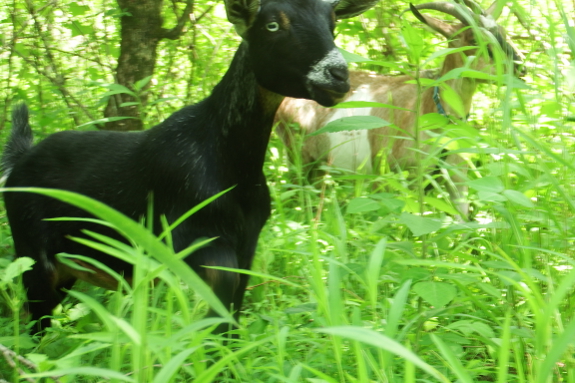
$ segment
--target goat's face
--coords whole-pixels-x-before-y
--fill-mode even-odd
[[[252,67],[259,84],[270,91],[289,97],[311,99],[325,106],[334,106],[349,90],[349,85],[347,63],[333,42],[336,18],[351,17],[375,4],[378,0],[360,0],[342,1],[343,5],[338,5],[340,1],[316,0],[228,0],[226,4],[229,18],[248,46]]]
[[[513,62],[515,75],[521,77],[525,74],[520,55],[507,40],[504,29],[495,22],[497,1],[486,11],[476,9],[479,13],[473,12],[469,9],[449,3],[441,2],[426,3],[415,6],[410,3],[410,10],[419,20],[448,39],[450,48],[475,47],[453,55],[475,56],[475,58],[471,64],[471,68],[492,74],[496,74],[497,58],[503,58]],[[438,19],[420,13],[419,9],[433,10],[445,13],[455,17],[462,22],[455,25],[448,24]],[[478,7],[475,3],[463,0],[468,5]],[[470,20],[474,20],[475,27],[470,26]]]
[[[460,24],[457,28],[458,32],[456,36],[452,36],[449,46],[454,48],[463,47],[474,47],[463,52],[467,57],[474,56],[475,58],[471,65],[472,69],[482,71],[493,75],[497,75],[496,60],[507,60],[512,63],[515,76],[522,77],[526,74],[525,69],[522,64],[522,59],[517,51],[507,41],[504,29],[500,26],[489,32],[478,28],[474,29],[471,27]]]

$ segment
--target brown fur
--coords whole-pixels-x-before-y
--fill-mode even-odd
[[[389,108],[371,108],[371,114],[392,123],[396,127],[386,126],[368,131],[373,169],[378,173],[381,163],[377,158],[380,154],[385,162],[384,169],[405,170],[415,166],[414,136],[416,116],[431,113],[438,113],[433,97],[433,88],[425,89],[420,97],[419,112],[415,113],[418,97],[418,85],[405,83],[416,78],[412,76],[390,76],[378,75],[365,72],[353,72],[349,75],[352,88],[343,101],[350,98],[361,85],[369,85],[371,99],[365,101],[374,101],[407,109],[407,111]],[[276,114],[277,127],[276,132],[292,151],[296,151],[293,129],[294,123],[300,124],[302,133],[309,134],[324,126],[336,110],[322,107],[312,101],[286,98]],[[492,63],[487,54],[487,50],[475,48],[447,55],[436,77],[440,77],[452,70],[463,66],[468,55],[481,55],[473,61],[472,69],[491,73],[494,69],[489,67]],[[473,31],[462,24],[452,26],[435,19],[424,16],[426,24],[451,40],[448,45],[452,48],[476,45]],[[445,81],[459,96],[464,108],[464,116],[460,116],[443,101],[441,103],[448,116],[458,118],[465,118],[471,108],[472,98],[476,88],[476,80],[467,77]],[[304,138],[302,152],[302,160],[305,164],[326,160],[330,147],[329,138],[326,134]],[[450,172],[452,181],[457,184],[457,188],[447,187],[454,202],[466,194],[466,188],[462,183],[467,170],[466,166],[459,166],[459,172]],[[445,160],[449,165],[458,166],[463,161],[459,155],[449,155]],[[423,142],[430,137],[425,130],[419,133],[419,142]],[[467,203],[459,203],[460,212],[466,216],[468,212]],[[434,78],[429,72],[421,72],[420,77]],[[425,153],[429,152],[430,146],[421,145],[420,149]]]

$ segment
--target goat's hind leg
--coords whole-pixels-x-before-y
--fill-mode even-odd
[[[31,269],[23,274],[23,283],[26,290],[27,298],[27,310],[31,315],[31,320],[36,321],[36,325],[30,328],[31,335],[50,327],[52,311],[61,303],[66,294],[61,289],[70,289],[75,282],[74,278],[59,279],[57,267],[43,256],[39,259],[35,258],[36,262]],[[23,252],[17,252],[22,257]]]

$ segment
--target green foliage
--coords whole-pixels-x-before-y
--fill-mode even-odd
[[[86,243],[134,263],[136,281],[111,293],[79,284],[55,313],[52,330],[43,337],[29,338],[20,275],[30,264],[26,259],[15,260],[5,216],[0,217],[0,343],[26,359],[19,359],[2,349],[0,378],[7,381],[86,382],[116,381],[157,382],[382,382],[575,382],[574,241],[575,182],[573,125],[574,45],[571,4],[513,2],[514,14],[504,12],[502,23],[525,55],[529,74],[521,83],[502,73],[488,75],[465,68],[428,81],[419,79],[421,88],[444,84],[449,79],[464,76],[486,81],[476,96],[468,123],[452,124],[440,115],[419,116],[418,130],[442,129],[433,139],[431,156],[417,155],[421,169],[442,161],[442,149],[461,154],[472,170],[468,182],[473,219],[465,223],[453,218],[457,213],[437,175],[384,172],[380,175],[358,175],[327,167],[321,183],[308,184],[300,157],[288,162],[285,146],[273,136],[265,168],[273,200],[273,215],[261,235],[237,340],[227,342],[209,333],[222,319],[203,319],[207,301],[217,306],[210,291],[181,261],[194,247],[175,255],[169,246],[169,230],[157,240],[143,227],[94,202],[62,192],[48,192],[77,203],[129,235],[132,247],[92,234]],[[31,104],[33,127],[37,136],[99,122],[105,99],[115,92],[136,92],[113,85],[113,70],[119,47],[118,18],[122,12],[113,1],[31,4],[22,0],[0,6],[1,37],[0,70],[0,128],[9,133],[10,102],[23,99]],[[204,98],[226,69],[237,42],[223,15],[221,2],[198,2],[194,14],[198,20],[180,40],[161,42],[155,76],[136,85],[135,90],[150,92],[145,124],[149,127],[183,105]],[[383,2],[363,16],[340,22],[338,40],[346,49],[372,60],[347,55],[352,65],[392,74],[421,71],[436,66],[451,50],[437,46],[442,40],[398,16],[407,4]],[[183,3],[165,3],[165,27],[171,28]],[[63,263],[80,256],[61,254]],[[518,24],[517,15],[528,25],[528,31]],[[350,104],[354,108],[375,106]],[[457,110],[456,98],[449,103]]]

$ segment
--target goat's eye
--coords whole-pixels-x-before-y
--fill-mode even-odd
[[[266,25],[266,29],[271,32],[275,32],[279,30],[280,28],[278,23],[276,22],[271,22],[267,24]]]

